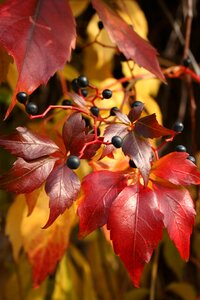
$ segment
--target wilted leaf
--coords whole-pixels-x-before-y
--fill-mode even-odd
[[[48,220],[44,228],[46,228],[50,226],[60,214],[63,214],[66,208],[70,208],[73,202],[77,198],[80,188],[80,181],[77,175],[70,169],[65,165],[59,165],[53,170],[47,179],[45,186],[46,193],[50,197],[50,201],[49,205],[50,209],[50,215]]]
[[[85,236],[94,230],[106,224],[110,208],[112,203],[120,192],[127,184],[127,180],[123,174],[118,172],[104,171],[98,171],[90,174],[85,177],[83,181],[82,186],[84,192],[84,196],[78,208],[78,214],[80,218],[79,234],[80,238]]]
[[[15,95],[20,91],[24,91],[30,94],[41,84],[45,84],[52,75],[59,69],[63,68],[66,61],[70,59],[71,54],[71,50],[75,45],[75,21],[68,2],[64,0],[56,1],[51,0],[49,1],[41,0],[38,2],[34,0],[27,1],[19,0],[10,0],[0,6],[0,17],[1,21],[0,28],[0,42],[13,57],[17,65],[19,76],[17,85],[13,99],[6,115],[7,117],[16,103]]]
[[[92,0],[92,3],[98,14],[100,18],[103,22],[106,29],[111,38],[117,45],[120,51],[125,55],[127,59],[132,59],[140,66],[145,68],[157,76],[162,80],[164,80],[164,77],[160,69],[158,62],[156,58],[157,52],[151,45],[137,34],[132,27],[123,21],[104,1],[100,0]]]
[[[163,227],[162,216],[158,208],[156,196],[155,196],[153,191],[148,188],[140,187],[137,183],[133,186],[129,186],[123,189],[113,203],[110,210],[108,221],[108,227],[111,231],[111,238],[113,242],[114,249],[116,254],[119,255],[126,267],[132,279],[135,286],[138,286],[142,271],[144,266],[150,259],[153,251],[162,237],[162,231]]]
[[[49,155],[59,150],[58,146],[51,140],[49,138],[33,133],[26,128],[24,127],[17,127],[16,132],[5,137],[0,137],[0,146],[4,148],[14,155],[22,158],[26,160],[31,160],[39,158],[43,156]]]

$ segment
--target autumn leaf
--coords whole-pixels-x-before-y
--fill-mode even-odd
[[[65,146],[67,151],[71,151],[69,152],[74,155],[79,155],[79,151],[81,150],[84,145],[85,139],[85,122],[82,118],[82,117],[81,113],[73,113],[67,120],[64,125],[62,131],[62,135]]]
[[[24,127],[17,127],[15,133],[9,135],[4,137],[0,137],[0,146],[4,148],[14,155],[22,158],[26,160],[31,160],[39,158],[43,156],[49,155],[55,152],[59,151],[59,147],[50,139],[46,137],[33,133],[26,128]]]
[[[150,162],[152,154],[152,151],[151,146],[148,140],[138,136],[133,132],[135,131],[131,131],[125,136],[123,140],[122,149],[125,155],[129,156],[131,160],[133,160],[135,164],[140,171],[144,180],[144,184],[147,185],[149,175],[151,167]]]
[[[160,158],[159,160],[155,161],[152,167],[151,176],[156,176],[164,179],[167,180],[173,184],[178,185],[183,185],[200,184],[200,172],[197,168],[196,165],[189,160],[187,159],[189,155],[188,153],[184,152],[173,152]]]
[[[139,119],[135,124],[135,131],[138,135],[142,135],[145,138],[158,138],[160,137],[169,135],[173,137],[174,136],[177,134],[175,131],[168,129],[159,124],[156,119],[156,115],[154,114],[147,116]]]
[[[93,7],[94,7],[103,23],[112,41],[115,42],[119,50],[125,55],[127,59],[131,59],[135,61],[138,65],[145,68],[154,74],[163,81],[164,77],[159,66],[156,56],[157,52],[149,43],[138,35],[131,26],[121,19],[119,15],[107,5],[105,1],[101,0],[92,0]]]
[[[12,101],[5,116],[8,117],[16,102],[15,96],[20,90],[30,94],[41,84],[46,84],[50,77],[59,69],[63,68],[65,63],[70,59],[71,53],[71,49],[75,47],[75,40],[76,36],[75,27],[75,21],[67,0],[56,1],[52,0],[47,1],[43,0],[38,1],[34,0],[25,1],[21,0],[9,0],[0,6],[0,17],[1,21],[0,28],[0,42],[14,59],[16,63],[19,75],[17,84]]]
[[[42,184],[47,178],[52,170],[57,159],[55,158],[43,158],[36,160],[28,162],[21,158],[18,158],[13,165],[13,167],[4,175],[0,177],[0,188],[19,194],[22,193],[29,193],[41,186]]]
[[[77,198],[80,188],[80,181],[77,175],[70,169],[65,165],[59,165],[53,170],[47,179],[45,186],[46,193],[50,198],[49,206],[50,208],[50,215],[48,220],[44,228],[46,228],[50,226],[60,214],[63,214],[66,208],[70,208],[73,202]]]
[[[163,213],[164,219],[163,219],[165,227],[166,227],[170,238],[175,244],[182,258],[186,260],[189,258],[190,242],[190,236],[194,225],[195,217],[195,211],[193,201],[189,193],[185,188],[178,186],[169,185],[165,185],[160,183],[154,182],[153,185],[153,189],[156,196],[160,211]]]
[[[0,58],[1,56],[0,65],[0,83],[5,82],[6,82],[8,72],[10,63],[14,62],[13,61],[12,57],[9,55],[8,54],[6,50],[2,47],[0,47]]]
[[[139,287],[139,282],[144,265],[149,261],[155,248],[162,237],[163,222],[162,221],[162,213],[158,210],[157,200],[152,190],[148,188],[144,188],[137,183],[137,184],[130,186],[124,188],[118,196],[117,196],[110,209],[108,220],[108,228],[111,232],[111,238],[113,242],[113,246],[116,254],[119,255],[126,267],[135,286]]]
[[[25,211],[22,221],[21,226],[22,245],[27,255],[30,263],[32,267],[33,287],[38,287],[46,277],[50,274],[55,271],[57,264],[63,256],[68,245],[71,228],[74,222],[75,214],[73,208],[70,210],[68,210],[61,216],[48,228],[44,230],[42,227],[46,221],[48,214],[48,198],[45,192],[42,190],[38,198],[37,204],[32,214],[28,218]]]
[[[120,192],[127,184],[127,180],[123,173],[118,172],[104,171],[98,171],[90,174],[85,177],[82,183],[82,187],[84,192],[84,196],[78,208],[78,214],[80,219],[79,232],[79,236],[83,237],[99,227],[100,227],[106,224],[110,208],[112,203]]]

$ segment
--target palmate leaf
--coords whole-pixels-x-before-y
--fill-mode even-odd
[[[106,224],[110,208],[113,202],[117,196],[121,191],[127,184],[127,180],[123,173],[118,172],[104,171],[98,171],[90,174],[85,177],[82,183],[82,187],[84,192],[84,196],[78,208],[78,214],[80,218],[79,236],[83,237],[98,228]]]
[[[19,75],[16,89],[11,103],[6,115],[7,117],[16,103],[15,95],[20,91],[24,91],[30,94],[41,84],[46,84],[49,78],[59,69],[63,68],[66,61],[70,59],[71,53],[71,49],[75,47],[75,40],[76,36],[75,27],[75,21],[67,0],[62,0],[57,1],[51,0],[31,0],[27,1],[19,0],[9,0],[0,6],[0,17],[1,21],[0,28],[0,42],[14,59],[16,63]]]
[[[189,155],[188,153],[174,152],[171,153],[161,158],[153,164],[151,174],[164,179],[167,180],[173,184],[178,185],[183,185],[200,184],[200,172],[197,168],[196,165],[189,160],[187,159]]]
[[[108,227],[111,231],[111,238],[113,242],[115,253],[119,255],[126,267],[135,286],[138,287],[142,271],[145,264],[149,261],[154,250],[162,237],[162,231],[163,227],[162,214],[159,210],[154,192],[151,189],[142,187],[138,183],[134,185],[126,187],[117,197],[113,203],[109,213],[108,223]]]
[[[18,158],[13,165],[13,167],[4,175],[0,177],[0,189],[4,189],[18,194],[23,193],[29,193],[41,186],[42,184],[47,178],[52,170],[57,159],[55,158],[43,158],[29,162],[28,162],[21,158]]]
[[[77,175],[70,169],[65,165],[59,165],[53,170],[47,179],[45,186],[45,190],[50,199],[49,205],[50,209],[50,215],[48,220],[44,228],[49,227],[55,220],[59,215],[63,214],[66,208],[70,208],[73,202],[77,198],[80,188],[80,181]]]
[[[176,246],[182,258],[186,260],[189,258],[190,242],[190,237],[194,223],[195,219],[195,211],[193,201],[189,193],[185,188],[178,186],[170,185],[166,185],[159,183],[153,183],[153,189],[156,196],[160,211],[163,213],[164,219],[163,219],[165,227],[166,227],[170,238]]]
[[[129,156],[134,162],[137,167],[140,171],[144,180],[144,184],[147,185],[148,181],[148,179],[151,167],[150,160],[151,160],[152,152],[151,146],[148,140],[138,136],[133,132],[135,131],[131,131],[125,136],[123,140],[122,149],[125,155]]]
[[[131,26],[126,23],[117,13],[108,6],[104,0],[92,0],[93,7],[94,7],[103,23],[109,35],[113,42],[115,42],[120,51],[124,54],[127,59],[131,59],[135,61],[138,65],[145,68],[154,74],[162,80],[164,80],[164,77],[159,66],[156,56],[157,52],[149,43],[138,35]]]
[[[65,144],[66,150],[71,152],[71,154],[75,155],[79,155],[79,151],[81,150],[84,145],[85,139],[85,122],[82,118],[82,117],[81,113],[73,113],[67,120],[64,125],[62,130],[62,134],[63,140]]]
[[[59,151],[59,147],[50,139],[46,137],[33,133],[26,128],[24,127],[18,127],[17,129],[16,127],[16,132],[5,137],[0,137],[0,146],[4,148],[14,155],[22,158],[26,160],[31,160],[39,158],[43,156],[49,155],[55,152]]]
[[[147,116],[139,119],[135,124],[135,132],[139,135],[143,136],[145,138],[158,138],[164,136],[170,135],[171,136],[175,136],[177,133],[174,131],[166,128],[159,124],[156,119],[156,114],[152,114],[152,115]]]

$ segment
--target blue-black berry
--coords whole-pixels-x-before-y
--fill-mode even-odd
[[[196,160],[194,156],[190,155],[186,158],[195,164],[196,162]]]
[[[113,136],[111,142],[116,148],[121,148],[122,144],[122,140],[123,141],[121,137],[119,136]]]
[[[134,161],[130,159],[129,162],[129,166],[132,168],[137,168],[137,167],[134,162]]]
[[[183,66],[188,67],[191,65],[191,61],[189,57],[187,57],[183,59],[182,64]]]
[[[182,132],[184,130],[184,126],[182,122],[176,121],[173,126],[172,129],[177,132]]]
[[[104,99],[110,99],[112,96],[112,91],[110,89],[106,89],[102,91],[102,95]]]
[[[25,109],[28,114],[33,115],[37,115],[38,111],[38,107],[37,104],[33,103],[34,102],[30,102],[26,104]]]
[[[72,105],[72,101],[68,99],[64,99],[62,102],[62,105],[65,106],[71,106]]]
[[[115,112],[119,110],[117,107],[112,107],[110,110],[110,116],[115,116]]]
[[[99,113],[99,108],[95,106],[92,106],[90,109],[91,113],[95,116],[98,117]]]
[[[143,105],[143,102],[136,100],[138,101],[133,102],[131,105],[132,108],[139,107],[137,106]]]
[[[74,92],[77,93],[78,93],[80,87],[78,83],[78,79],[76,78],[74,78],[71,83],[71,86]]]
[[[99,30],[101,30],[105,27],[104,26],[102,21],[98,21],[97,25],[98,25]]]
[[[77,169],[80,165],[80,161],[79,157],[72,155],[73,156],[69,156],[69,158],[67,160],[67,166],[71,169]]]
[[[87,97],[88,93],[88,90],[87,89],[83,89],[82,88],[81,93],[83,97]]]
[[[28,94],[24,92],[21,92],[17,93],[16,97],[17,101],[23,104],[25,104],[27,102],[28,98]]]
[[[175,151],[180,152],[186,152],[187,150],[185,146],[183,145],[178,145],[175,147]]]
[[[78,77],[77,80],[79,87],[83,88],[88,86],[89,85],[89,81],[87,77],[83,75],[82,75]]]

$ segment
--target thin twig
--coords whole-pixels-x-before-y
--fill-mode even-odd
[[[155,300],[156,285],[157,279],[158,265],[160,250],[160,245],[158,245],[157,249],[155,251],[154,255],[152,268],[151,281],[150,292],[150,296],[149,300]]]

